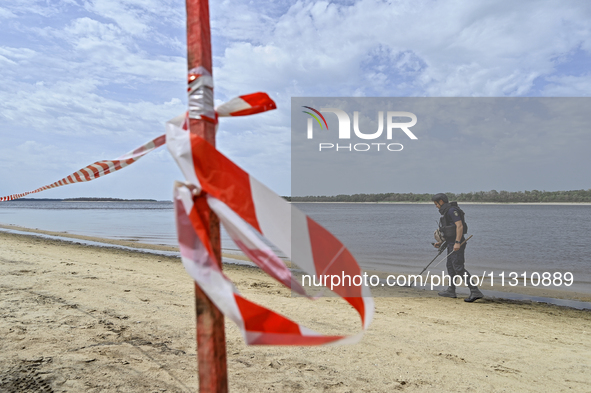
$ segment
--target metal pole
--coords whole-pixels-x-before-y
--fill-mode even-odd
[[[440,247],[438,254],[433,258],[431,262],[418,274],[421,275],[427,270],[427,269],[439,256],[444,251],[446,246],[446,242],[444,242]]]
[[[197,346],[199,381],[199,393],[224,393],[228,391],[226,358],[226,348],[224,322],[223,315],[195,283],[196,322],[197,326]],[[211,35],[210,30],[208,0],[186,0],[187,22],[187,51],[188,71],[201,66],[212,75]],[[203,138],[215,147],[215,124],[200,118],[191,118],[189,124],[190,132]],[[221,248],[219,226],[219,221],[216,215],[210,211],[210,235],[216,259],[221,269]]]
[[[448,254],[443,258],[436,263],[434,267],[438,266],[441,262],[441,261],[445,259],[451,255],[456,251],[454,250]],[[463,241],[460,246],[460,247],[462,246],[469,240],[474,236],[472,235],[471,235]]]

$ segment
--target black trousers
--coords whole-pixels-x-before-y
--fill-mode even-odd
[[[446,268],[447,266],[448,275],[452,278],[450,287],[456,288],[453,282],[453,277],[457,275],[462,277],[463,281],[465,276],[467,279],[467,285],[470,289],[477,288],[470,283],[470,274],[465,268],[465,252],[466,244],[462,245],[459,250],[450,255],[452,253],[454,246],[454,241],[448,241],[447,248],[447,255],[448,253]]]

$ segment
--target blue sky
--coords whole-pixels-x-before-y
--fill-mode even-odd
[[[212,1],[211,12],[215,93],[218,104],[239,95],[264,90],[277,102],[279,110],[244,118],[222,119],[218,135],[218,149],[281,195],[290,195],[290,97],[335,96],[503,97],[507,96],[588,97],[591,91],[591,3],[582,1],[380,1],[370,0],[337,2],[313,1],[229,1]],[[3,0],[0,6],[0,142],[0,195],[28,191],[57,180],[96,160],[115,158],[164,132],[164,122],[186,110],[185,14],[183,0]],[[122,171],[91,182],[47,191],[36,196],[52,198],[87,196],[170,199],[173,180],[183,178],[163,147]],[[548,178],[539,188],[551,190],[563,185]],[[415,184],[398,192],[414,192],[427,186]],[[574,188],[590,188],[586,183]]]
[[[591,167],[590,145],[591,98],[571,97],[470,97],[466,98],[446,97],[307,97],[292,99],[292,196],[403,192],[410,189],[412,193],[463,192],[498,190],[575,190],[589,188],[589,172],[581,169]],[[415,115],[418,121],[408,129],[417,139],[412,139],[397,127],[387,132],[390,111],[403,111]],[[313,118],[302,111],[304,105],[323,110],[328,129],[312,121],[313,138],[307,136],[307,121]],[[349,116],[348,124],[341,125],[336,115],[321,108],[337,108]],[[395,117],[396,121],[409,125],[410,117]],[[341,128],[351,133],[350,138],[339,138]],[[355,132],[362,132],[367,140],[357,136]]]

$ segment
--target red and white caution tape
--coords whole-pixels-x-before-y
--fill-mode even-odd
[[[217,114],[213,115],[213,99],[204,99],[209,97],[212,86],[211,76],[203,67],[199,67],[189,74],[189,102],[194,104],[190,112],[197,118],[203,118],[209,121],[217,121],[218,112],[220,117],[235,116],[241,116],[265,112],[276,108],[275,102],[265,93],[259,92],[234,98],[215,109]],[[166,135],[161,135],[136,149],[116,159],[99,161],[89,165],[58,181],[29,192],[0,197],[0,202],[14,200],[49,189],[80,182],[87,182],[119,170],[131,164],[140,158],[166,143]],[[206,107],[198,103],[204,101],[212,103]]]
[[[244,95],[235,98],[215,108],[219,117],[242,116],[264,112],[269,110],[276,109],[276,104],[266,93],[260,92]]]
[[[236,244],[261,268],[284,285],[302,294],[303,290],[293,279],[290,271],[268,246],[258,239],[251,228],[257,231],[281,250],[306,273],[312,275],[361,275],[362,271],[353,257],[343,244],[325,229],[241,169],[202,138],[192,134],[187,129],[188,118],[180,116],[167,123],[167,147],[185,175],[187,183],[176,183],[174,196],[180,249],[183,263],[187,271],[219,309],[239,326],[247,344],[308,345],[356,342],[362,337],[363,331],[351,337],[321,335],[270,310],[249,301],[240,295],[234,286],[217,265],[208,233],[209,223],[209,209],[214,211]],[[355,308],[360,316],[365,331],[373,318],[374,306],[369,289],[365,286],[339,285],[333,290]]]
[[[83,168],[60,180],[49,185],[44,186],[32,191],[27,192],[20,194],[14,194],[9,196],[1,197],[0,201],[8,201],[21,198],[25,196],[43,191],[49,189],[75,183],[90,181],[111,173],[115,172],[130,165],[155,149],[165,144],[166,140],[166,135],[161,135],[136,149],[123,155],[116,159],[112,160],[108,160],[98,161]]]
[[[203,139],[187,131],[189,113],[167,122],[167,133],[114,160],[98,161],[57,182],[30,192],[3,197],[0,201],[12,200],[48,189],[79,182],[89,181],[124,168],[165,143],[184,174],[187,182],[176,184],[174,194],[179,243],[183,264],[191,276],[221,311],[240,327],[247,344],[302,345],[316,345],[330,343],[350,343],[358,341],[373,318],[374,304],[368,287],[342,284],[332,290],[349,303],[360,315],[363,331],[353,336],[326,336],[319,334],[268,309],[251,302],[240,295],[232,283],[222,272],[215,260],[209,236],[209,210],[214,211],[235,243],[262,269],[285,286],[305,296],[305,291],[292,277],[291,271],[253,231],[257,231],[281,250],[308,275],[360,276],[362,272],[356,261],[343,244],[325,229],[238,167]],[[274,109],[275,105],[265,93],[256,93],[235,99],[219,108],[220,116],[239,116]],[[206,115],[204,110],[199,116]]]

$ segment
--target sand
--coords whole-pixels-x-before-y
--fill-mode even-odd
[[[83,245],[0,232],[0,391],[4,392],[25,381],[46,389],[28,391],[83,392],[188,392],[197,390],[193,284],[177,258]],[[346,346],[298,347],[257,347],[245,345],[236,327],[229,321],[226,325],[229,383],[231,392],[530,392],[591,391],[591,312],[537,303],[484,299],[470,305],[459,299],[438,298],[435,293],[408,289],[393,297],[376,297],[376,314],[374,322],[360,343]],[[325,333],[354,333],[360,328],[357,314],[341,299],[327,298],[314,301],[296,297],[255,268],[227,264],[224,270],[246,297],[286,314],[309,327]]]

